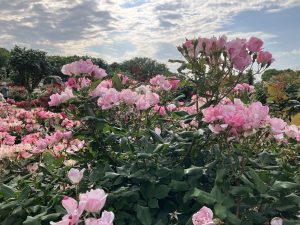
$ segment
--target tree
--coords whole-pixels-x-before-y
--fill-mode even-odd
[[[11,78],[15,83],[22,85],[26,88],[30,96],[33,91],[38,85],[43,78],[49,75],[50,64],[48,60],[46,55],[47,53],[43,51],[23,48],[16,46],[11,50],[11,57],[9,63],[14,73]]]
[[[269,81],[272,77],[277,75],[280,74],[287,72],[287,73],[292,72],[294,72],[290,69],[284,70],[268,69],[270,70],[267,70],[263,73],[261,77],[263,81]]]
[[[8,68],[8,61],[10,57],[10,53],[7,49],[3,48],[0,48],[0,77],[6,77],[7,72]]]
[[[125,61],[120,65],[120,72],[125,72],[129,73],[132,77],[133,78],[139,81],[145,81],[158,74],[162,74],[167,76],[172,74],[168,69],[166,65],[158,62],[155,60],[149,58],[135,57],[135,58]]]

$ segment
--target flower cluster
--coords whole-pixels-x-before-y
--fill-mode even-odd
[[[72,138],[72,129],[76,127],[80,126],[80,122],[71,120],[65,117],[64,113],[55,113],[47,111],[41,108],[36,108],[29,111],[15,107],[15,106],[4,103],[0,103],[0,159],[7,158],[28,158],[35,154],[42,153],[40,152],[48,151],[57,156],[63,152],[72,153],[77,151],[83,148],[84,142],[80,140]]]
[[[237,94],[241,94],[245,93],[250,94],[254,92],[255,90],[254,91],[254,86],[250,85],[247,83],[241,83],[243,84],[238,84],[234,87],[233,92]]]
[[[57,106],[68,101],[70,99],[75,97],[73,93],[72,88],[71,88],[68,86],[67,86],[64,91],[59,94],[57,93],[50,96],[50,102],[48,102],[49,106]]]
[[[61,70],[63,74],[72,76],[75,75],[83,74],[92,76],[97,79],[100,79],[106,76],[107,76],[106,71],[98,66],[93,64],[91,60],[89,59],[85,60],[81,60],[73,62],[69,64],[64,65]]]
[[[182,47],[178,48],[182,53],[192,59],[197,57],[201,55],[209,56],[221,52],[223,53],[223,57],[224,58],[220,57],[218,63],[225,61],[227,56],[230,61],[230,63],[236,70],[241,71],[245,70],[250,64],[256,60],[262,66],[267,66],[273,62],[272,54],[266,51],[262,51],[263,42],[260,38],[252,37],[248,40],[238,38],[227,42],[227,36],[222,36],[218,38],[214,37],[210,38],[204,38],[200,37],[194,40],[186,40]],[[215,63],[215,59],[211,58],[209,63]]]
[[[168,91],[177,89],[180,82],[180,80],[175,79],[167,80],[165,76],[161,75],[156,75],[156,76],[150,79],[150,84],[154,86],[155,89],[159,91],[159,90]]]
[[[252,134],[256,132],[262,128],[268,128],[270,129],[269,133],[277,140],[283,141],[285,137],[290,138],[294,138],[300,142],[300,132],[298,127],[294,125],[288,126],[282,119],[276,118],[271,118],[269,114],[269,110],[268,106],[264,106],[259,102],[255,102],[248,105],[243,104],[240,99],[235,99],[233,102],[227,99],[224,100],[224,101],[215,106],[211,106],[203,110],[202,109],[203,117],[203,121],[209,124],[209,128],[213,133],[218,134],[224,131],[228,131],[230,136],[233,137],[247,136]]]
[[[220,220],[216,219],[214,221],[213,216],[213,211],[209,208],[205,206],[203,206],[199,211],[192,216],[192,219],[193,225],[210,225],[219,224],[223,224]],[[273,217],[270,223],[272,225],[282,225],[283,223],[283,219],[279,217]]]
[[[68,213],[62,218],[62,220],[58,222],[50,222],[50,224],[55,225],[73,225],[78,224],[83,213],[85,211],[91,216],[101,211],[105,205],[107,196],[103,189],[93,189],[79,195],[79,203],[73,198],[65,196],[62,201],[62,205]],[[89,217],[84,219],[85,225],[113,225],[114,216],[114,212],[103,211],[101,216],[102,217],[98,219],[93,217]],[[72,168],[68,173],[68,177],[72,183],[78,185],[82,178],[83,177],[84,169],[80,171],[76,169]]]

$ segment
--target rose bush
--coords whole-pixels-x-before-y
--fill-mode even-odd
[[[3,201],[0,206],[0,214],[7,224],[16,223],[16,214],[26,224],[44,224],[48,221],[58,221],[64,212],[59,203],[65,196],[71,196],[64,200],[63,207],[69,210],[67,200],[77,212],[82,211],[74,197],[80,192],[85,194],[79,196],[80,201],[85,202],[92,197],[100,200],[84,206],[88,213],[102,210],[104,197],[107,207],[116,214],[114,224],[158,225],[173,224],[247,224],[252,225],[275,223],[274,217],[283,218],[284,224],[297,224],[299,212],[299,149],[300,133],[299,128],[269,114],[269,108],[255,100],[254,89],[251,83],[255,74],[263,72],[274,61],[271,54],[262,50],[263,42],[257,38],[228,40],[223,36],[219,38],[199,38],[187,41],[177,48],[186,60],[170,60],[182,64],[176,77],[168,77],[158,74],[146,82],[138,82],[123,74],[108,74],[89,60],[81,60],[65,65],[61,71],[69,77],[63,91],[50,96],[49,106],[54,110],[63,109],[64,114],[76,121],[80,121],[80,126],[72,132],[72,137],[85,141],[86,147],[85,151],[70,152],[69,159],[64,163],[53,165],[57,159],[48,155],[40,160],[38,170],[23,181],[7,179],[0,189]],[[35,211],[35,205],[18,207],[20,195],[27,186],[32,187],[26,193],[33,198],[36,193],[43,193],[37,198],[50,199],[51,205],[42,200],[42,205]],[[35,142],[42,156],[49,151],[49,138],[44,137]],[[84,177],[79,170],[72,170],[68,174],[75,188],[66,184],[67,167],[76,163],[77,168],[85,168]],[[190,96],[186,96],[181,93],[181,87],[189,87]],[[89,220],[86,224],[101,224],[101,221]],[[31,180],[41,176],[39,185]],[[4,137],[5,142],[12,142],[12,137]],[[55,137],[59,135],[53,130]],[[87,191],[91,189],[103,191]],[[107,200],[104,191],[108,193]]]

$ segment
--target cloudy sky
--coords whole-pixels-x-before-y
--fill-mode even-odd
[[[109,62],[120,61],[136,56],[147,56],[166,63],[169,58],[175,59],[180,57],[176,48],[186,38],[191,38],[201,36],[217,36],[225,34],[231,38],[257,36],[265,41],[265,49],[272,52],[276,61],[272,67],[277,68],[285,68],[300,69],[300,0],[176,0],[30,0],[0,0],[0,46],[10,49],[15,44],[36,49],[41,49],[53,54],[70,55],[74,54],[95,56],[103,58]]]

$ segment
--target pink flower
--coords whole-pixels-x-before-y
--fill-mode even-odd
[[[79,85],[77,83],[77,79],[73,77],[72,77],[68,79],[66,83],[67,85],[68,86],[72,88],[74,88],[78,89],[79,87]]]
[[[260,51],[258,54],[257,58],[257,62],[263,64],[268,64],[273,62],[275,60],[272,58],[272,54],[267,51]]]
[[[155,105],[153,109],[155,113],[156,112],[160,112],[158,113],[162,116],[166,115],[166,111],[165,106]]]
[[[62,73],[67,74],[65,75],[70,75],[87,74],[91,74],[91,73],[93,70],[93,66],[94,66],[91,60],[89,59],[85,60],[85,61],[81,59],[81,60],[74,62],[73,62],[70,64],[64,65],[62,69]]]
[[[285,131],[286,136],[288,137],[295,138],[299,133],[300,135],[298,127],[295,125],[288,125],[290,126],[286,126]]]
[[[138,111],[139,110],[146,110],[151,106],[149,102],[145,99],[145,95],[141,95],[137,101],[136,101],[135,105]]]
[[[91,85],[91,80],[87,78],[83,77],[84,78],[79,78],[80,86],[81,88],[88,87]]]
[[[258,52],[260,51],[262,46],[263,46],[263,41],[260,39],[255,37],[251,37],[248,41],[246,45],[249,50],[249,51],[254,52]]]
[[[129,89],[123,89],[121,92],[121,98],[123,102],[129,105],[132,105],[138,100],[139,96],[136,92],[134,92]]]
[[[118,74],[117,74],[122,84],[125,85],[129,80],[129,78],[125,75],[120,73]]]
[[[242,71],[248,66],[251,64],[251,58],[246,49],[246,40],[244,39],[236,39],[231,41],[226,44],[226,48],[228,52],[230,58],[233,64],[233,67],[238,70],[241,71]]]
[[[105,77],[106,75],[107,77],[107,74],[105,70],[101,68],[98,67],[100,66],[95,65],[93,66],[92,75],[97,79],[101,79]]]
[[[154,129],[154,130],[157,135],[160,135],[161,133],[161,129],[157,127]]]
[[[270,127],[271,125],[271,130],[272,134],[276,135],[281,134],[284,132],[286,124],[287,123],[282,120],[283,119],[277,118],[271,118],[270,120],[269,118]]]
[[[112,212],[104,211],[103,210],[102,215],[100,219],[90,218],[85,219],[85,225],[113,225],[114,215],[114,213]]]
[[[79,184],[82,178],[83,178],[83,174],[85,170],[86,169],[83,169],[80,171],[77,169],[72,168],[68,173],[68,177],[72,184]]]
[[[175,110],[177,109],[175,108],[177,108],[175,104],[168,104],[167,107],[166,107],[169,112],[171,112]]]
[[[106,94],[107,89],[113,88],[112,87],[112,81],[110,80],[106,80],[102,81],[92,92],[91,95],[94,97],[98,97],[102,96],[105,92]]]
[[[101,189],[97,189],[95,190],[88,191],[84,194],[80,194],[80,201],[82,201],[86,202],[85,209],[88,212],[95,213],[100,211],[104,206],[106,202],[107,194]]]
[[[245,92],[249,93],[253,93],[254,91],[254,86],[250,85],[246,83],[241,83],[243,84],[238,84],[234,87],[233,92],[238,93],[236,94],[241,94]]]
[[[113,212],[103,211],[100,219],[102,223],[100,224],[103,225],[113,225],[114,215],[114,213]]]
[[[171,89],[174,90],[176,90],[178,88],[180,81],[181,80],[168,80],[171,85]]]
[[[49,106],[53,107],[51,106],[57,106],[61,103],[60,100],[60,96],[57,92],[56,94],[52,94],[50,97],[50,102],[48,102]]]
[[[213,214],[212,210],[204,206],[196,213],[192,216],[192,219],[193,225],[213,225]]]
[[[159,90],[162,90],[167,91],[172,89],[172,87],[171,83],[167,80],[166,81],[166,77],[161,75],[156,75],[156,76],[150,79],[150,84],[154,86],[157,86],[155,87]]]
[[[279,217],[274,217],[271,221],[271,225],[283,225],[283,219]]]
[[[98,106],[102,108],[104,110],[109,109],[115,106],[119,105],[121,98],[120,94],[116,89],[112,88],[110,88],[99,98],[97,102]]]
[[[67,131],[63,133],[63,138],[66,139],[70,139],[72,136],[72,131]]]
[[[72,213],[77,209],[78,205],[77,201],[74,199],[70,197],[65,196],[62,201],[62,205],[66,210],[68,214],[71,214]]]

